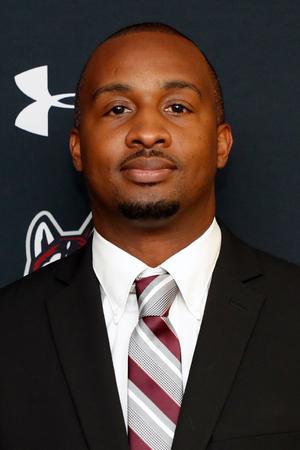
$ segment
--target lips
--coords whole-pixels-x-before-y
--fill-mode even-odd
[[[173,171],[177,169],[176,165],[170,161],[164,158],[154,157],[140,157],[129,161],[124,164],[121,168],[121,170],[126,178],[136,183],[155,183],[163,181],[171,175]]]

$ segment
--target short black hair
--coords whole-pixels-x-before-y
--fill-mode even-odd
[[[173,27],[164,23],[152,22],[147,22],[145,23],[140,23],[127,26],[122,28],[108,36],[103,41],[99,43],[86,62],[81,73],[76,86],[74,119],[74,126],[79,129],[80,119],[80,93],[87,67],[94,53],[102,44],[111,39],[127,34],[143,32],[156,32],[170,34],[179,36],[191,42],[200,51],[208,66],[213,83],[215,99],[217,119],[217,124],[219,125],[225,122],[225,116],[224,103],[222,89],[218,76],[215,69],[204,53],[193,40]]]

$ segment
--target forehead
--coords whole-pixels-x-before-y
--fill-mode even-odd
[[[138,32],[112,38],[96,49],[89,62],[85,73],[83,91],[88,91],[106,83],[121,82],[129,84],[136,84],[151,80],[157,82],[172,79],[182,79],[195,83],[199,83],[208,90],[212,89],[210,76],[207,64],[199,49],[191,42],[180,36],[157,32]]]

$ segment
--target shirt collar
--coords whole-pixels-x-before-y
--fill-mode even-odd
[[[207,295],[213,271],[220,252],[221,244],[221,230],[215,218],[209,228],[198,238],[186,247],[166,260],[161,267],[171,274],[177,284],[188,309],[196,318],[200,320],[202,316],[202,302],[206,300]]]
[[[124,311],[129,294],[134,281],[140,273],[148,267],[146,264],[123,250],[112,243],[108,241],[94,229],[92,246],[93,264],[93,268],[102,288],[110,303],[113,313],[115,322],[118,322]]]
[[[118,322],[124,312],[129,293],[135,279],[143,272],[143,276],[147,276],[160,273],[164,270],[170,273],[176,282],[188,309],[199,320],[201,316],[201,305],[203,298],[207,293],[212,273],[219,254],[221,243],[221,232],[215,218],[209,228],[198,238],[186,247],[168,259],[157,268],[151,268],[141,261],[105,239],[94,229],[92,250],[93,258],[93,268],[102,288],[110,303],[115,321]]]

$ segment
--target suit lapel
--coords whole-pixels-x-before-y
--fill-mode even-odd
[[[263,303],[264,297],[260,294],[251,289],[252,281],[260,276],[257,262],[253,252],[246,247],[244,248],[224,229],[222,236],[222,247],[220,256],[213,275],[207,303],[184,397],[179,420],[172,448],[178,450],[185,448],[192,450],[202,450],[206,449],[223,406],[230,391],[236,373]]]
[[[97,450],[101,448],[108,448],[112,450],[128,449],[126,432],[117,390],[106,328],[101,303],[99,285],[92,269],[91,260],[91,244],[82,252],[81,259],[76,268],[71,270],[66,263],[58,266],[56,273],[57,283],[60,283],[61,287],[58,293],[47,300],[47,307],[54,338],[61,363],[88,445],[91,450]],[[71,266],[76,258],[81,258],[76,255],[73,259]]]

